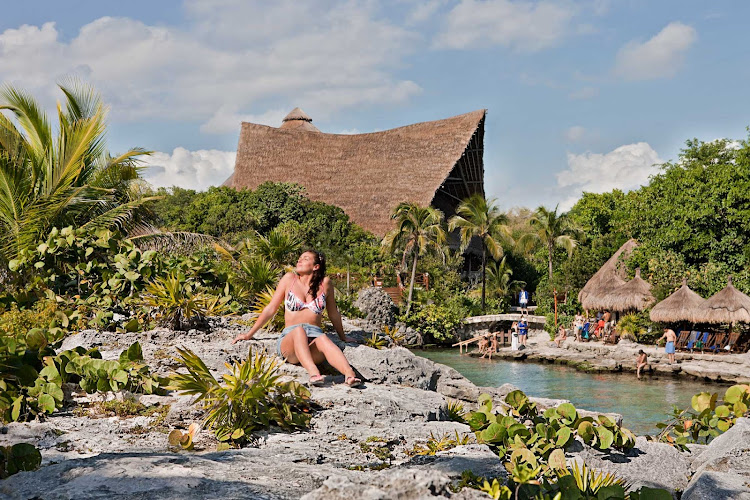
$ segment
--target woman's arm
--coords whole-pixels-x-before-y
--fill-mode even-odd
[[[332,323],[340,339],[345,342],[356,342],[356,340],[345,335],[340,313],[336,305],[335,296],[335,289],[330,279],[326,277],[323,282],[326,292],[326,309],[328,316]]]
[[[271,301],[263,310],[254,323],[249,332],[237,336],[232,343],[233,344],[241,340],[248,340],[252,338],[257,331],[263,327],[275,315],[284,299],[289,282],[292,278],[292,273],[287,273],[279,282],[273,295]]]

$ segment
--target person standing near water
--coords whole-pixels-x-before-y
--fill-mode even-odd
[[[638,356],[636,364],[637,364],[637,379],[641,379],[641,369],[647,365],[647,355],[641,348],[638,352]]]
[[[661,341],[662,339],[666,339],[665,352],[668,354],[669,364],[675,364],[675,348],[676,336],[675,332],[667,327],[664,327],[664,333],[662,337],[660,337],[657,343]]]
[[[522,314],[528,314],[528,308],[529,294],[522,285],[519,295],[519,306]]]
[[[524,316],[522,315],[521,320],[518,324],[518,335],[520,344],[525,347],[527,339],[528,333],[528,324]]]
[[[518,324],[517,322],[513,322],[511,328],[512,331],[511,336],[511,350],[513,351],[517,351],[519,343]]]

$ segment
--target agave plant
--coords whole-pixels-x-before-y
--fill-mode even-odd
[[[620,486],[624,490],[629,489],[629,484],[623,479],[612,473],[597,472],[596,470],[590,468],[583,462],[579,468],[579,462],[574,460],[572,468],[562,469],[558,470],[558,477],[571,476],[575,481],[577,487],[586,497],[591,496],[595,498],[600,489],[612,486]]]
[[[35,247],[39,239],[53,227],[131,228],[139,223],[139,215],[145,212],[144,203],[156,198],[141,197],[137,188],[141,170],[139,158],[150,153],[138,147],[114,156],[107,152],[104,140],[106,129],[106,109],[99,94],[90,87],[74,83],[59,86],[65,97],[64,105],[58,104],[58,133],[54,133],[49,120],[39,103],[25,91],[9,86],[0,89],[0,110],[8,110],[15,116],[15,122],[0,112],[0,252],[7,261],[17,256],[21,250]]]
[[[384,335],[390,340],[391,346],[399,346],[403,344],[406,338],[404,334],[399,333],[398,329],[394,327],[386,326],[383,329]]]
[[[150,309],[160,324],[176,330],[182,330],[192,318],[200,319],[206,316],[213,316],[222,314],[228,310],[228,303],[231,298],[230,296],[216,297],[200,292],[196,292],[193,284],[185,282],[183,275],[172,273],[167,276],[158,278],[146,285],[145,290],[141,297],[141,304]]]
[[[379,336],[377,332],[373,332],[370,337],[365,338],[365,345],[379,350],[387,346],[388,342],[387,340]]]
[[[241,260],[233,281],[238,284],[244,289],[248,290],[252,295],[256,295],[273,286],[278,282],[280,273],[279,268],[274,265],[271,261],[259,256],[252,256],[252,257]]]
[[[256,295],[252,311],[258,317],[262,312],[272,301],[274,290],[269,286],[263,291]],[[284,327],[284,322],[283,305],[280,305],[272,319],[267,323],[266,328],[269,331],[281,331]]]
[[[220,441],[239,444],[246,441],[252,432],[274,425],[286,430],[307,427],[311,417],[309,400],[310,392],[297,382],[281,382],[277,361],[261,351],[251,352],[245,361],[225,365],[229,371],[220,382],[214,377],[201,359],[190,350],[177,348],[180,356],[177,360],[188,373],[173,375],[171,387],[188,395],[197,395],[196,403],[200,403],[205,410],[204,423],[206,427],[213,430]]]

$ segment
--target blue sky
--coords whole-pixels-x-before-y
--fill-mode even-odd
[[[675,158],[686,139],[745,138],[750,112],[746,83],[750,78],[750,35],[745,27],[750,8],[748,1],[649,1],[635,0],[539,1],[499,0],[291,1],[259,2],[238,0],[97,2],[96,0],[18,2],[6,7],[0,20],[0,79],[30,90],[52,109],[59,96],[53,84],[67,75],[75,75],[99,87],[111,108],[109,145],[113,152],[136,145],[154,150],[150,180],[155,184],[201,188],[222,183],[232,170],[241,119],[278,126],[285,113],[299,105],[322,131],[336,133],[366,132],[450,116],[482,108],[488,109],[485,140],[486,191],[503,206],[571,205],[581,192],[636,188],[658,169],[653,164]]]

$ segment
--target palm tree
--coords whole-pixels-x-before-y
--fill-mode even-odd
[[[396,228],[389,232],[382,241],[382,246],[392,253],[403,244],[402,263],[405,267],[408,255],[413,255],[411,277],[407,302],[406,314],[409,313],[412,301],[414,284],[419,256],[423,255],[431,250],[439,252],[443,252],[443,245],[446,240],[446,233],[444,227],[444,217],[442,212],[432,207],[421,207],[413,203],[403,202],[396,207],[391,217],[396,221]]]
[[[506,296],[511,292],[513,287],[526,283],[512,280],[513,271],[507,261],[505,255],[500,262],[493,260],[487,266],[487,286],[491,294],[498,298],[502,298]]]
[[[274,265],[283,268],[291,263],[290,262],[300,250],[302,246],[302,240],[296,235],[277,227],[264,236],[256,231],[255,235],[251,238],[246,239],[241,245],[241,249],[245,249],[260,257],[269,261]]]
[[[483,313],[485,309],[487,252],[495,259],[499,259],[504,255],[502,243],[512,244],[511,230],[507,224],[508,220],[507,215],[500,211],[494,200],[486,200],[482,194],[477,193],[462,201],[456,209],[456,215],[449,220],[449,231],[459,230],[461,242],[461,250],[465,251],[474,237],[480,238],[482,245],[482,284],[481,305]]]
[[[150,153],[137,148],[113,157],[105,149],[106,111],[99,94],[86,85],[74,83],[59,86],[65,96],[65,105],[57,104],[58,130],[55,134],[46,115],[37,101],[29,94],[12,86],[0,88],[0,110],[10,110],[16,122],[0,112],[0,253],[6,260],[15,257],[22,249],[34,247],[52,227],[74,226],[94,229],[116,227],[127,230],[139,224],[139,214],[143,213],[143,204],[155,198],[140,196],[138,184],[141,180],[139,158]]]
[[[539,206],[529,220],[532,232],[524,234],[518,241],[519,247],[528,251],[540,244],[546,246],[548,255],[548,271],[549,283],[552,284],[553,270],[553,257],[555,248],[560,247],[566,249],[569,258],[577,244],[576,238],[581,231],[574,224],[567,213],[558,213],[558,206],[553,210],[549,210],[543,206]]]

